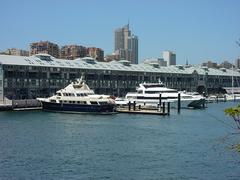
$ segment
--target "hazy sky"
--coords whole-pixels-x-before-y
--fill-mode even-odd
[[[123,0],[119,1],[113,0],[13,0],[0,0],[0,51],[13,47],[25,49],[29,49],[29,43],[42,40],[48,40],[56,43],[61,46],[67,44],[77,44],[87,46],[94,46],[102,48],[106,54],[111,54],[114,49],[114,30],[130,22],[130,27],[133,33],[139,37],[139,60],[147,58],[161,57],[164,50],[172,50],[176,52],[177,56],[177,64],[185,64],[187,58],[190,64],[197,64],[210,59],[219,63],[224,60],[228,60],[234,62],[236,58],[240,56],[240,47],[237,46],[236,40],[240,38],[240,0]]]

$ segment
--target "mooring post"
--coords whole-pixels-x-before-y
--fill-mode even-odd
[[[128,108],[130,112],[131,109],[131,101],[128,102]]]
[[[178,113],[180,113],[181,105],[181,97],[179,92],[178,95],[178,106],[177,110],[178,108]]]
[[[234,103],[236,100],[236,96],[234,95],[233,94],[234,98]]]
[[[226,99],[226,95],[224,95],[224,102],[228,101]]]
[[[161,96],[161,92],[159,95],[159,106],[161,109],[161,98],[162,100]]]
[[[163,102],[163,114],[165,114],[165,102]]]
[[[133,109],[135,112],[136,108],[136,101],[134,101],[133,104]]]
[[[12,109],[16,108],[15,107],[15,100],[13,98],[12,103]]]
[[[167,105],[167,110],[168,108],[167,115],[170,115],[170,102],[168,102]]]

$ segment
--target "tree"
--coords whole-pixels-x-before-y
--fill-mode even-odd
[[[234,107],[228,108],[224,110],[226,115],[230,116],[235,122],[237,126],[238,130],[240,130],[240,105],[236,106],[238,107]],[[237,151],[240,152],[240,143],[237,144],[233,147],[236,148]]]
[[[231,117],[232,117],[236,124],[238,129],[240,130],[240,105],[236,106],[238,107],[233,107],[225,109],[225,114],[230,116]]]

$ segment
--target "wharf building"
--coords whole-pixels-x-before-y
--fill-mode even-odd
[[[85,79],[90,88],[94,89],[97,94],[108,94],[118,96],[125,96],[127,92],[136,90],[136,86],[143,82],[156,82],[160,79],[167,87],[181,90],[205,92],[213,92],[222,87],[232,87],[232,79],[234,79],[234,86],[237,87],[240,79],[240,71],[236,70],[222,68],[220,69],[216,69],[204,67],[196,67],[172,66],[160,67],[159,64],[130,64],[129,61],[124,60],[107,62],[99,62],[92,58],[88,57],[71,60],[58,59],[46,54],[38,54],[28,57],[4,55],[0,55],[0,98],[17,99],[33,99],[39,97],[47,97],[54,94],[57,90],[61,89],[84,74]]]

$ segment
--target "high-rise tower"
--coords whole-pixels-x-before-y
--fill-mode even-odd
[[[115,30],[115,54],[117,54],[119,58],[119,60],[122,59],[128,60],[132,63],[137,64],[138,62],[138,40],[137,36],[133,35],[131,35],[131,32],[129,28],[129,24]]]
[[[165,61],[167,62],[167,66],[174,65],[176,65],[176,54],[174,52],[170,51],[164,51],[163,53],[163,57],[164,61]]]

